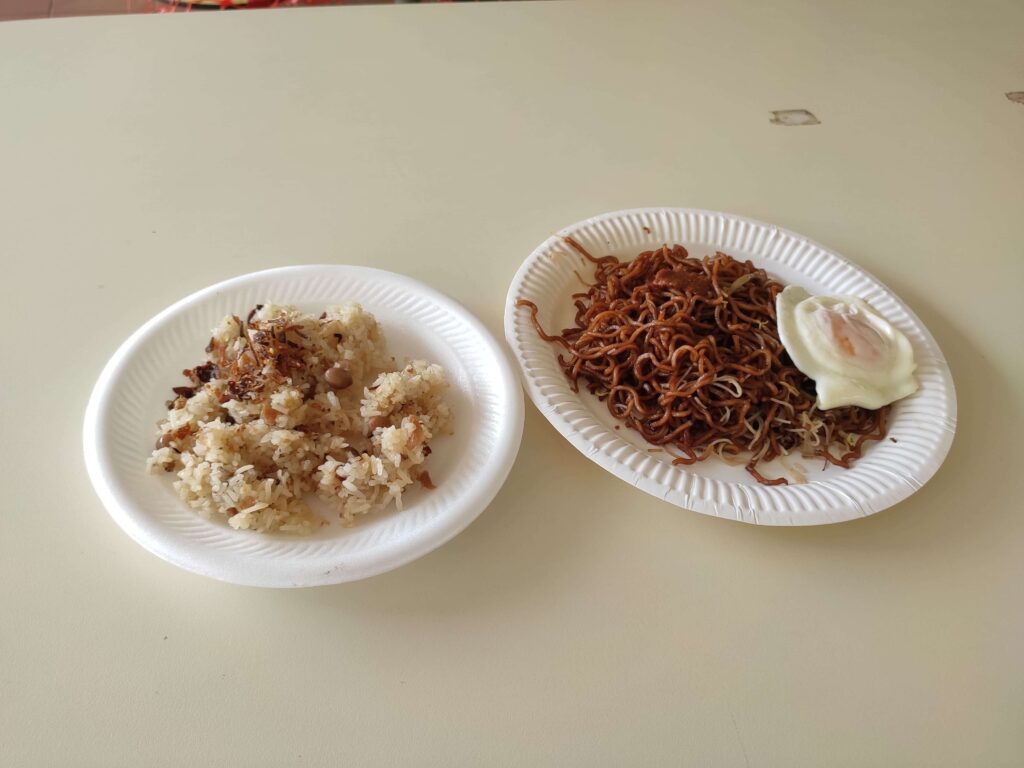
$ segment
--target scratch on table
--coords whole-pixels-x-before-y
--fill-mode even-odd
[[[788,110],[782,110],[772,111],[771,123],[786,126],[817,125],[821,122],[814,114],[805,109],[790,109]]]
[[[731,706],[729,706],[729,713],[734,730],[743,755],[746,768],[750,768],[749,758],[742,737],[738,728],[737,722]]]

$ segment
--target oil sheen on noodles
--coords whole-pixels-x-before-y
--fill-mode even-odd
[[[854,406],[817,410],[814,382],[793,366],[778,336],[774,300],[784,286],[768,277],[765,271],[720,252],[702,259],[690,258],[682,245],[666,246],[624,262],[613,256],[594,257],[568,236],[565,242],[596,267],[594,279],[585,292],[574,294],[575,325],[554,336],[545,332],[537,319],[537,305],[522,299],[540,336],[565,348],[558,359],[576,392],[581,381],[607,405],[612,415],[673,455],[676,464],[692,464],[714,455],[732,463],[743,462],[748,472],[763,485],[787,484],[786,477],[767,479],[758,470],[758,464],[794,452],[846,468],[861,456],[866,441],[884,438],[888,406],[874,411]]]

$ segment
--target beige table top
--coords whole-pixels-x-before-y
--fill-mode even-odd
[[[1017,2],[836,3],[510,3],[475,6],[386,7],[22,22],[0,24],[0,239],[4,269],[0,460],[6,488],[0,527],[0,765],[439,765],[1007,766],[1024,764],[1024,610],[1024,472],[1021,467],[1024,109],[1003,94],[1024,89],[1024,6]],[[692,514],[642,494],[588,462],[529,405],[523,447],[506,487],[479,520],[449,545],[401,570],[356,584],[294,592],[240,588],[207,580],[166,565],[131,542],[104,513],[85,476],[79,443],[83,411],[93,380],[122,338],[167,304],[218,279],[274,265],[313,262],[368,264],[407,273],[452,294],[499,334],[506,286],[523,257],[556,228],[597,212],[642,205],[682,205],[731,211],[788,226],[848,255],[894,288],[928,324],[951,363],[960,401],[959,433],[944,468],[920,493],[890,511],[853,523],[810,529],[763,529]],[[769,110],[807,107],[822,120],[816,127],[772,126]]]

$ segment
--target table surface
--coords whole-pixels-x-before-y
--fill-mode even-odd
[[[2,765],[439,765],[1012,766],[1024,764],[1024,617],[1020,600],[1024,569],[1021,316],[1024,108],[1004,95],[1024,88],[1024,5],[1018,2],[709,2],[553,2],[354,8],[12,22],[0,26],[0,232],[3,253],[2,464],[6,493],[0,527],[0,760]],[[80,448],[84,403],[105,360],[132,330],[174,300],[225,277],[277,265],[319,262],[366,264],[406,273],[448,292],[499,334],[506,288],[521,260],[555,229],[598,212],[652,204],[720,209],[774,222],[827,244],[873,272],[903,297],[931,329],[950,362],[959,395],[959,432],[943,469],[912,499],[866,520],[809,529],[765,529],[688,513],[635,490],[582,457],[529,405],[521,456],[497,499],[466,532],[433,554],[387,575],[340,587],[278,591],[224,585],[172,568],[132,543],[107,516],[87,481]],[[771,110],[809,108],[822,124],[788,128],[769,123]]]

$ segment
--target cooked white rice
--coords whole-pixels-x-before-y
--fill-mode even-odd
[[[345,524],[394,503],[400,509],[404,490],[417,480],[432,487],[423,466],[429,454],[428,440],[451,431],[451,413],[443,398],[448,386],[441,366],[417,359],[400,368],[386,355],[384,338],[374,317],[354,302],[330,307],[320,316],[300,313],[290,305],[259,305],[246,320],[229,316],[213,331],[205,364],[184,372],[191,379],[189,386],[177,388],[166,418],[159,423],[160,438],[147,463],[151,472],[175,472],[174,488],[184,501],[206,516],[225,515],[234,529],[307,533],[324,524],[303,499],[313,491],[331,505]]]

